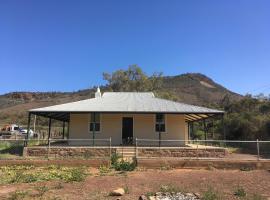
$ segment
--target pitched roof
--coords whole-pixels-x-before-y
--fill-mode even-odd
[[[122,112],[145,113],[156,113],[160,112],[169,113],[208,113],[219,114],[223,113],[223,111],[202,107],[176,102],[159,98],[156,98],[152,92],[105,92],[101,97],[93,98],[85,100],[69,103],[46,107],[34,109],[30,110],[30,112]]]

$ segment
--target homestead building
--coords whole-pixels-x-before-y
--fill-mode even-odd
[[[68,125],[68,133],[66,133],[67,139],[70,139],[68,145],[91,145],[87,139],[99,140],[97,139],[111,138],[111,145],[115,146],[124,145],[131,145],[135,144],[135,138],[142,138],[152,140],[190,140],[190,124],[195,121],[202,120],[212,117],[225,114],[223,111],[176,102],[155,97],[152,92],[106,92],[102,94],[98,87],[94,98],[52,106],[29,110],[29,125],[31,115],[43,116],[49,118],[49,132],[48,137],[51,137],[51,119],[63,121],[64,126]]]

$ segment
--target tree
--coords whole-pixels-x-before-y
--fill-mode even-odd
[[[118,70],[110,74],[111,73],[103,73],[103,79],[107,81],[109,86],[113,91],[134,92],[154,91],[159,89],[162,85],[162,73],[155,73],[152,75],[148,77],[142,70],[138,65],[130,65],[127,70]]]

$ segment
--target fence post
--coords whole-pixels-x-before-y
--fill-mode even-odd
[[[257,159],[259,162],[260,158],[260,151],[259,144],[259,140],[257,138]]]
[[[49,161],[50,149],[51,137],[50,139],[49,137],[48,142],[48,146],[47,157]]]
[[[138,154],[137,147],[137,138],[136,136],[135,143],[135,158],[137,159]]]
[[[109,143],[110,147],[109,145],[109,151],[110,157],[110,159],[112,154],[111,151],[111,136],[110,138],[110,142],[109,140],[110,144]]]
[[[196,149],[196,156],[198,160],[198,139],[196,139],[197,148]]]

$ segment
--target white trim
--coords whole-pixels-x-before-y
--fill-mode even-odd
[[[95,112],[100,114],[100,130],[98,131],[96,131],[94,132],[99,134],[102,133],[102,114],[98,112]],[[94,131],[90,131],[91,116],[91,113],[89,113],[88,116],[88,132],[92,134],[93,132]]]
[[[154,132],[157,133],[167,133],[167,114],[163,113],[157,113],[155,114],[154,115]],[[156,114],[164,114],[165,126],[165,131],[163,132],[157,132],[156,129]]]

